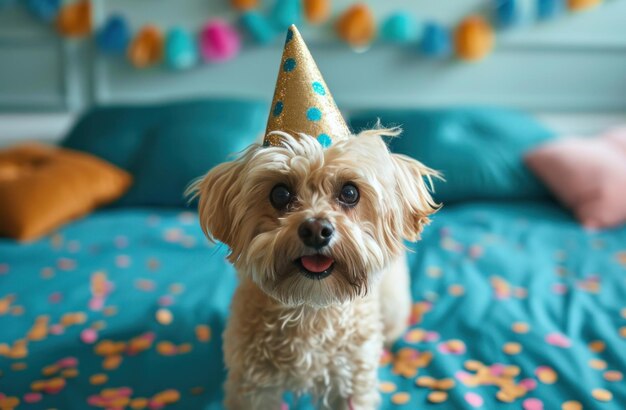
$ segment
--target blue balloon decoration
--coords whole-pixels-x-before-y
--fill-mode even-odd
[[[431,57],[445,57],[451,54],[453,50],[451,36],[449,30],[440,24],[434,23],[428,23],[425,25],[420,45],[422,53]]]
[[[129,26],[125,18],[120,15],[111,15],[96,35],[96,42],[100,50],[106,53],[115,54],[120,54],[125,52],[129,43],[131,35]]]
[[[50,22],[56,17],[59,11],[60,7],[60,0],[27,0],[26,5],[32,14],[41,19],[45,21]]]
[[[277,36],[278,32],[266,17],[257,11],[248,11],[241,16],[240,23],[255,41],[260,44],[265,45],[271,43]]]
[[[419,40],[423,30],[422,25],[418,22],[414,16],[406,12],[397,12],[388,17],[384,22],[382,26],[382,38],[387,41],[397,43],[409,43]]]
[[[165,45],[165,59],[168,66],[174,69],[185,69],[190,68],[197,63],[199,55],[195,40],[189,32],[181,28],[174,28],[168,32]]]
[[[495,18],[497,26],[501,28],[508,28],[513,26],[517,23],[519,19],[518,6],[516,0],[495,0]]]
[[[537,18],[540,20],[548,20],[553,18],[565,10],[566,6],[563,0],[537,0]]]
[[[298,25],[302,22],[303,14],[301,0],[276,0],[276,1],[272,10],[271,17],[273,23],[278,30],[283,31],[293,24]]]

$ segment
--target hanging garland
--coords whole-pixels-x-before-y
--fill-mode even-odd
[[[379,36],[383,42],[411,46],[425,56],[432,58],[446,58],[452,56],[469,61],[482,59],[492,51],[495,41],[495,29],[509,29],[525,22],[547,21],[567,12],[585,10],[599,4],[603,0],[493,0],[493,12],[490,20],[480,15],[471,15],[465,18],[453,29],[436,22],[421,20],[411,13],[398,11],[385,18],[379,29],[372,11],[365,3],[355,3],[339,15],[334,26],[337,37],[355,49],[365,49]],[[165,34],[155,25],[142,26],[134,35],[125,17],[120,14],[112,14],[95,33],[95,44],[102,53],[113,55],[124,55],[135,68],[146,68],[163,62],[172,69],[186,69],[196,66],[200,60],[209,63],[218,63],[234,59],[241,49],[241,32],[227,21],[216,19],[206,22],[197,35],[180,27],[174,27]],[[257,44],[263,46],[271,44],[292,24],[301,25],[304,18],[309,25],[323,25],[331,19],[331,0],[276,0],[267,13],[260,11],[259,0],[230,0],[231,5],[239,14],[238,27]],[[63,6],[61,0],[26,0],[25,4],[33,15],[42,20],[54,24],[60,34],[67,37],[85,37],[93,33],[91,0],[78,0]],[[11,1],[0,0],[0,7]]]

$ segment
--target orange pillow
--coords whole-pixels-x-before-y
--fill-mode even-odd
[[[96,157],[80,152],[33,143],[21,145],[0,151],[0,235],[20,240],[34,240],[50,232],[63,224],[86,214],[98,206],[111,202],[119,197],[130,187],[132,179],[128,173]]]

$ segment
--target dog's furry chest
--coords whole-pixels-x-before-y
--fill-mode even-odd
[[[267,303],[267,296],[254,291],[254,285],[242,283],[236,293],[233,303],[233,314],[226,330],[228,340],[237,342],[224,345],[227,366],[236,361],[254,361],[255,365],[244,378],[267,385],[279,385],[293,391],[324,396],[332,382],[337,379],[350,380],[345,375],[350,373],[355,350],[371,343],[371,355],[378,357],[382,344],[382,340],[378,301],[378,297],[367,297],[342,306],[318,309],[307,307],[287,308]],[[349,390],[351,386],[347,385],[343,387]]]

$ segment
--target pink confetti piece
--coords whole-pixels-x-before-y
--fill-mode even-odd
[[[519,384],[527,389],[527,391],[531,391],[535,390],[537,386],[537,382],[534,379],[528,378],[524,379],[522,379],[519,383]]]
[[[116,236],[114,239],[114,243],[115,247],[119,249],[123,249],[127,247],[129,243],[129,241],[127,237],[125,236],[119,235],[121,236]]]
[[[545,338],[545,340],[548,344],[563,348],[567,348],[571,347],[571,342],[569,338],[562,334],[557,332],[555,332],[548,334]]]
[[[87,344],[92,344],[96,342],[98,338],[98,334],[96,330],[91,328],[86,328],[88,329],[85,329],[81,332],[80,337],[83,342]]]
[[[479,394],[472,392],[467,392],[464,397],[467,403],[471,406],[475,408],[479,408],[480,407],[484,404],[484,400],[483,399]]]
[[[131,262],[131,258],[127,255],[118,255],[115,259],[115,263],[117,267],[122,268],[127,268],[130,266]]]
[[[39,393],[33,392],[28,393],[24,394],[23,399],[25,403],[30,403],[28,404],[36,403],[42,400],[42,395]]]
[[[60,292],[53,292],[55,293],[50,294],[48,298],[49,303],[54,304],[59,303],[62,299],[62,293]]]
[[[62,368],[68,368],[77,367],[78,365],[78,359],[74,357],[65,357],[67,358],[60,359],[57,363],[58,366]]]
[[[60,270],[69,271],[74,270],[76,267],[76,263],[74,260],[67,258],[59,258],[57,261],[57,266]]]
[[[522,406],[524,410],[543,410],[544,406],[542,401],[536,398],[528,398],[523,401]]]
[[[567,287],[565,284],[559,283],[557,283],[552,286],[552,290],[554,294],[561,295],[567,293]]]

